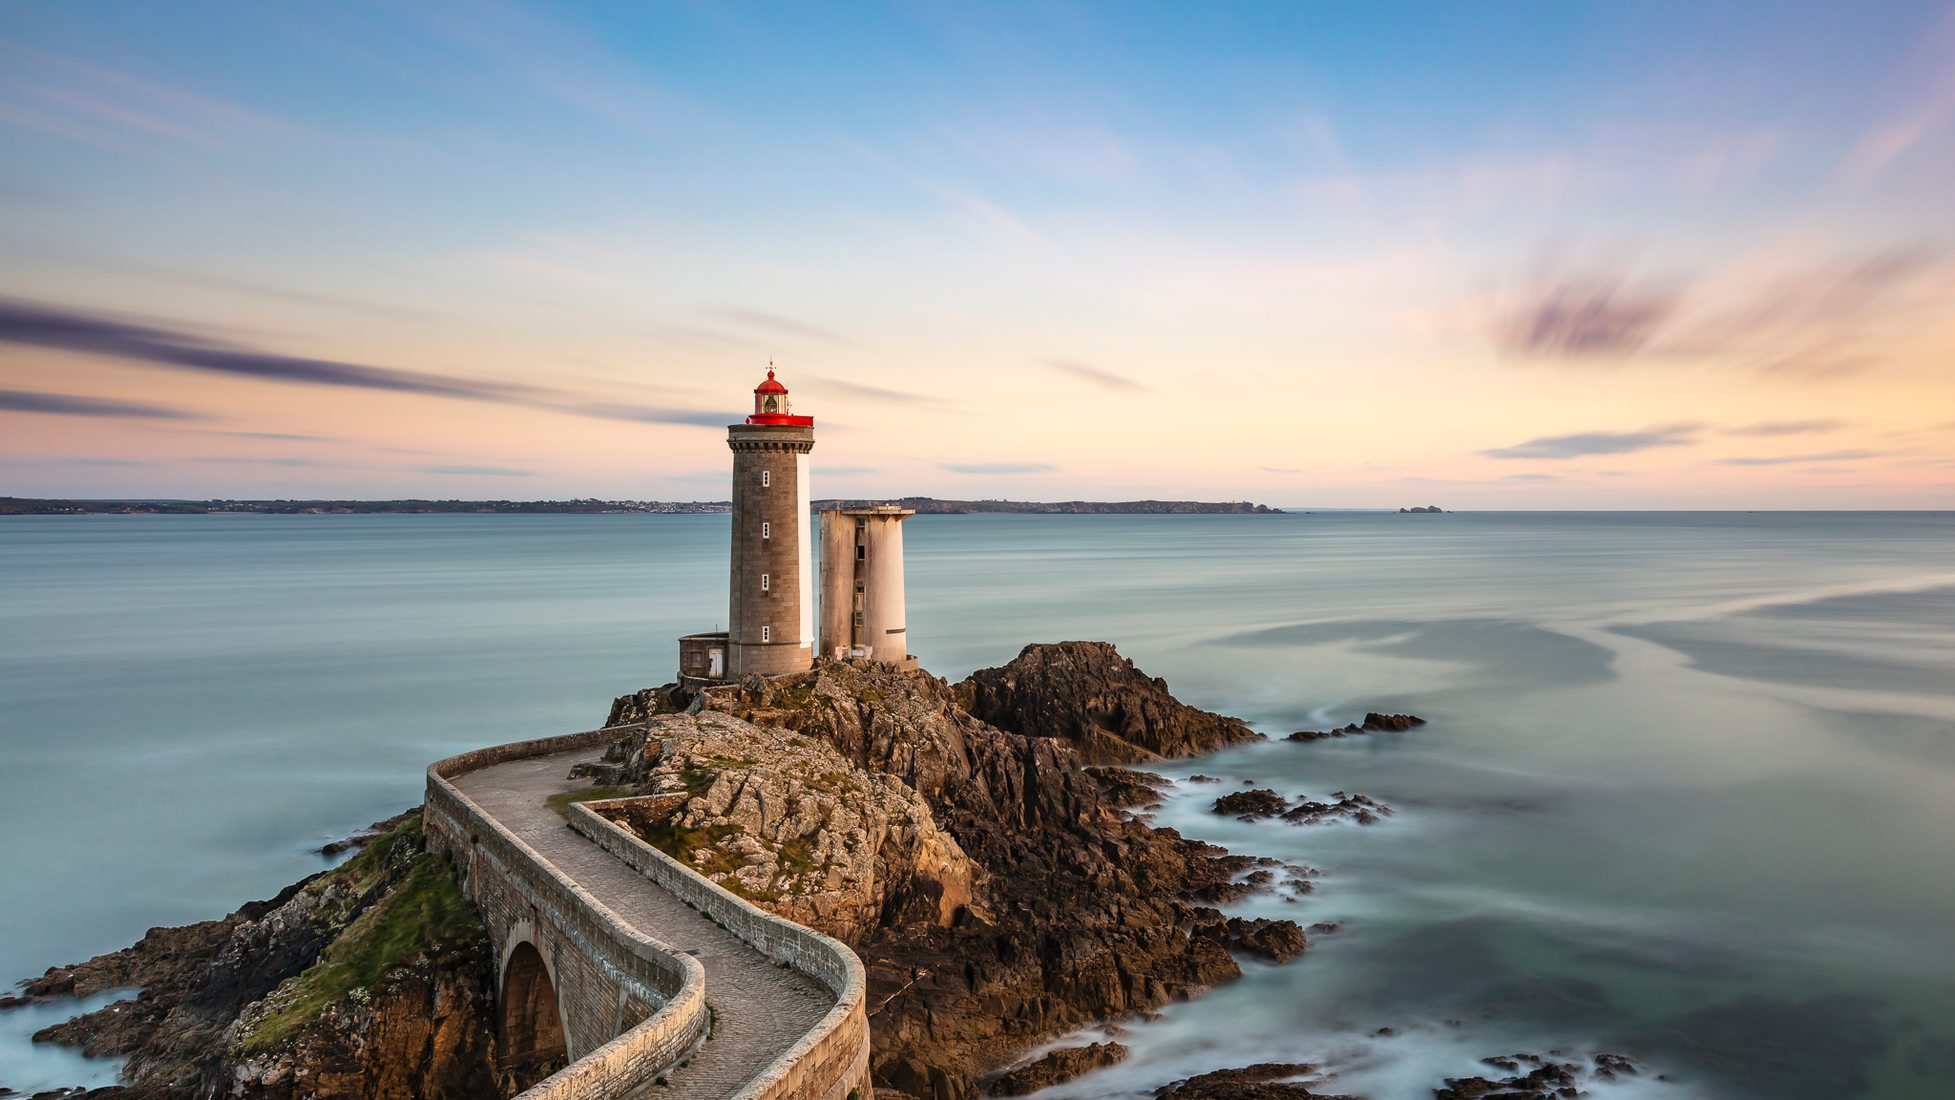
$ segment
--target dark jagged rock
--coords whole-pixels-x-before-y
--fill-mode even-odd
[[[1354,723],[1327,731],[1298,731],[1289,735],[1286,740],[1298,742],[1307,742],[1361,735],[1372,732],[1386,731],[1401,732],[1426,724],[1424,719],[1408,714],[1388,714],[1368,712],[1361,723]]]
[[[1383,803],[1363,794],[1348,794],[1342,791],[1331,794],[1338,801],[1329,803],[1303,799],[1281,815],[1284,820],[1294,824],[1317,824],[1348,819],[1363,825],[1373,824],[1382,816],[1389,816],[1394,812]]]
[[[1246,821],[1254,821],[1277,817],[1287,822],[1300,825],[1319,824],[1340,820],[1351,820],[1363,825],[1373,824],[1382,816],[1390,816],[1393,811],[1383,803],[1365,795],[1334,792],[1335,803],[1301,799],[1294,805],[1272,789],[1259,788],[1231,793],[1217,798],[1212,805],[1212,812]]]
[[[309,877],[268,901],[250,903],[225,918],[178,928],[153,928],[137,945],[69,967],[55,967],[25,987],[30,997],[81,996],[118,988],[138,987],[140,995],[41,1031],[35,1040],[76,1046],[92,1056],[127,1056],[123,1086],[85,1094],[131,1100],[175,1100],[220,1095],[248,1100],[300,1100],[307,1097],[461,1098],[494,1095],[493,979],[485,935],[446,866],[423,849],[418,812],[357,843],[363,850],[341,867]],[[391,943],[421,945],[403,957],[359,951],[380,928]],[[333,979],[359,980],[359,997],[337,994]],[[324,1001],[317,1013],[292,1007],[305,993]],[[427,924],[430,912],[448,914],[447,923]],[[360,967],[339,961],[360,952]]]
[[[1590,1095],[1584,1086],[1595,1081],[1612,1081],[1639,1073],[1636,1063],[1623,1055],[1605,1053],[1597,1054],[1590,1062],[1559,1060],[1560,1051],[1551,1051],[1547,1057],[1525,1053],[1485,1058],[1481,1062],[1507,1075],[1448,1078],[1443,1086],[1433,1091],[1434,1100],[1559,1100]]]
[[[1013,661],[1001,667],[978,670],[955,688],[959,704],[982,721],[1008,732],[1060,739],[1071,743],[1088,763],[1132,763],[1203,754],[1262,737],[1241,721],[1181,703],[1170,694],[1165,681],[1144,674],[1106,642],[1065,642],[1027,646]]]
[[[393,830],[405,822],[408,818],[418,815],[420,810],[416,807],[362,829],[344,838],[331,842],[316,849],[317,854],[329,857],[335,857],[363,846],[375,838]]]
[[[1246,821],[1251,821],[1278,816],[1284,813],[1288,807],[1287,799],[1267,787],[1245,791],[1234,792],[1217,798],[1212,805],[1212,812]]]
[[[1303,929],[1294,921],[1263,918],[1222,917],[1219,912],[1208,910],[1213,916],[1212,922],[1198,927],[1197,935],[1214,940],[1229,950],[1253,955],[1275,963],[1287,963],[1307,949],[1307,940]]]
[[[1096,1042],[1086,1046],[1070,1047],[1055,1049],[1034,1062],[1004,1074],[993,1083],[989,1091],[992,1096],[1004,1097],[1025,1095],[1058,1084],[1072,1080],[1090,1071],[1116,1064],[1124,1060],[1130,1053],[1127,1047],[1116,1042],[1100,1043]]]
[[[1314,1091],[1305,1084],[1286,1079],[1311,1076],[1318,1073],[1319,1067],[1306,1063],[1259,1063],[1251,1066],[1208,1072],[1164,1086],[1154,1091],[1155,1100],[1357,1100],[1357,1098]]]

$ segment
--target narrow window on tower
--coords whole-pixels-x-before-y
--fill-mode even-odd
[[[866,560],[866,547],[859,544],[856,547],[856,561],[862,561]]]
[[[771,626],[763,625],[761,629],[761,642],[766,643],[771,641]]]
[[[763,488],[770,487],[771,483],[771,470],[763,470],[761,473],[761,485]]]
[[[770,578],[769,574],[762,573],[760,577],[760,587],[761,591],[765,592],[770,590]]]
[[[771,522],[763,522],[761,525],[761,539],[766,540],[771,538]]]

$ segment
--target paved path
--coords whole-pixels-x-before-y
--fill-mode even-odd
[[[706,976],[706,1002],[714,1013],[711,1037],[689,1064],[666,1075],[670,1087],[651,1090],[661,1100],[720,1100],[732,1095],[816,1026],[835,1003],[833,994],[793,970],[776,965],[759,952],[567,826],[565,819],[545,805],[549,795],[587,787],[585,780],[564,780],[572,765],[597,756],[589,749],[496,764],[451,780],[469,798],[641,933],[700,959]]]

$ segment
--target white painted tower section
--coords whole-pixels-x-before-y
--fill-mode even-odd
[[[799,640],[801,648],[812,651],[815,641],[815,577],[812,565],[812,551],[810,473],[809,462],[797,463],[797,484],[798,564],[801,636]]]

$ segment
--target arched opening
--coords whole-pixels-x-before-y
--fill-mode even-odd
[[[543,959],[534,944],[526,940],[515,947],[505,967],[499,1017],[498,1041],[501,1073],[507,1088],[517,1092],[532,1086],[568,1063],[564,1031],[554,987]]]

